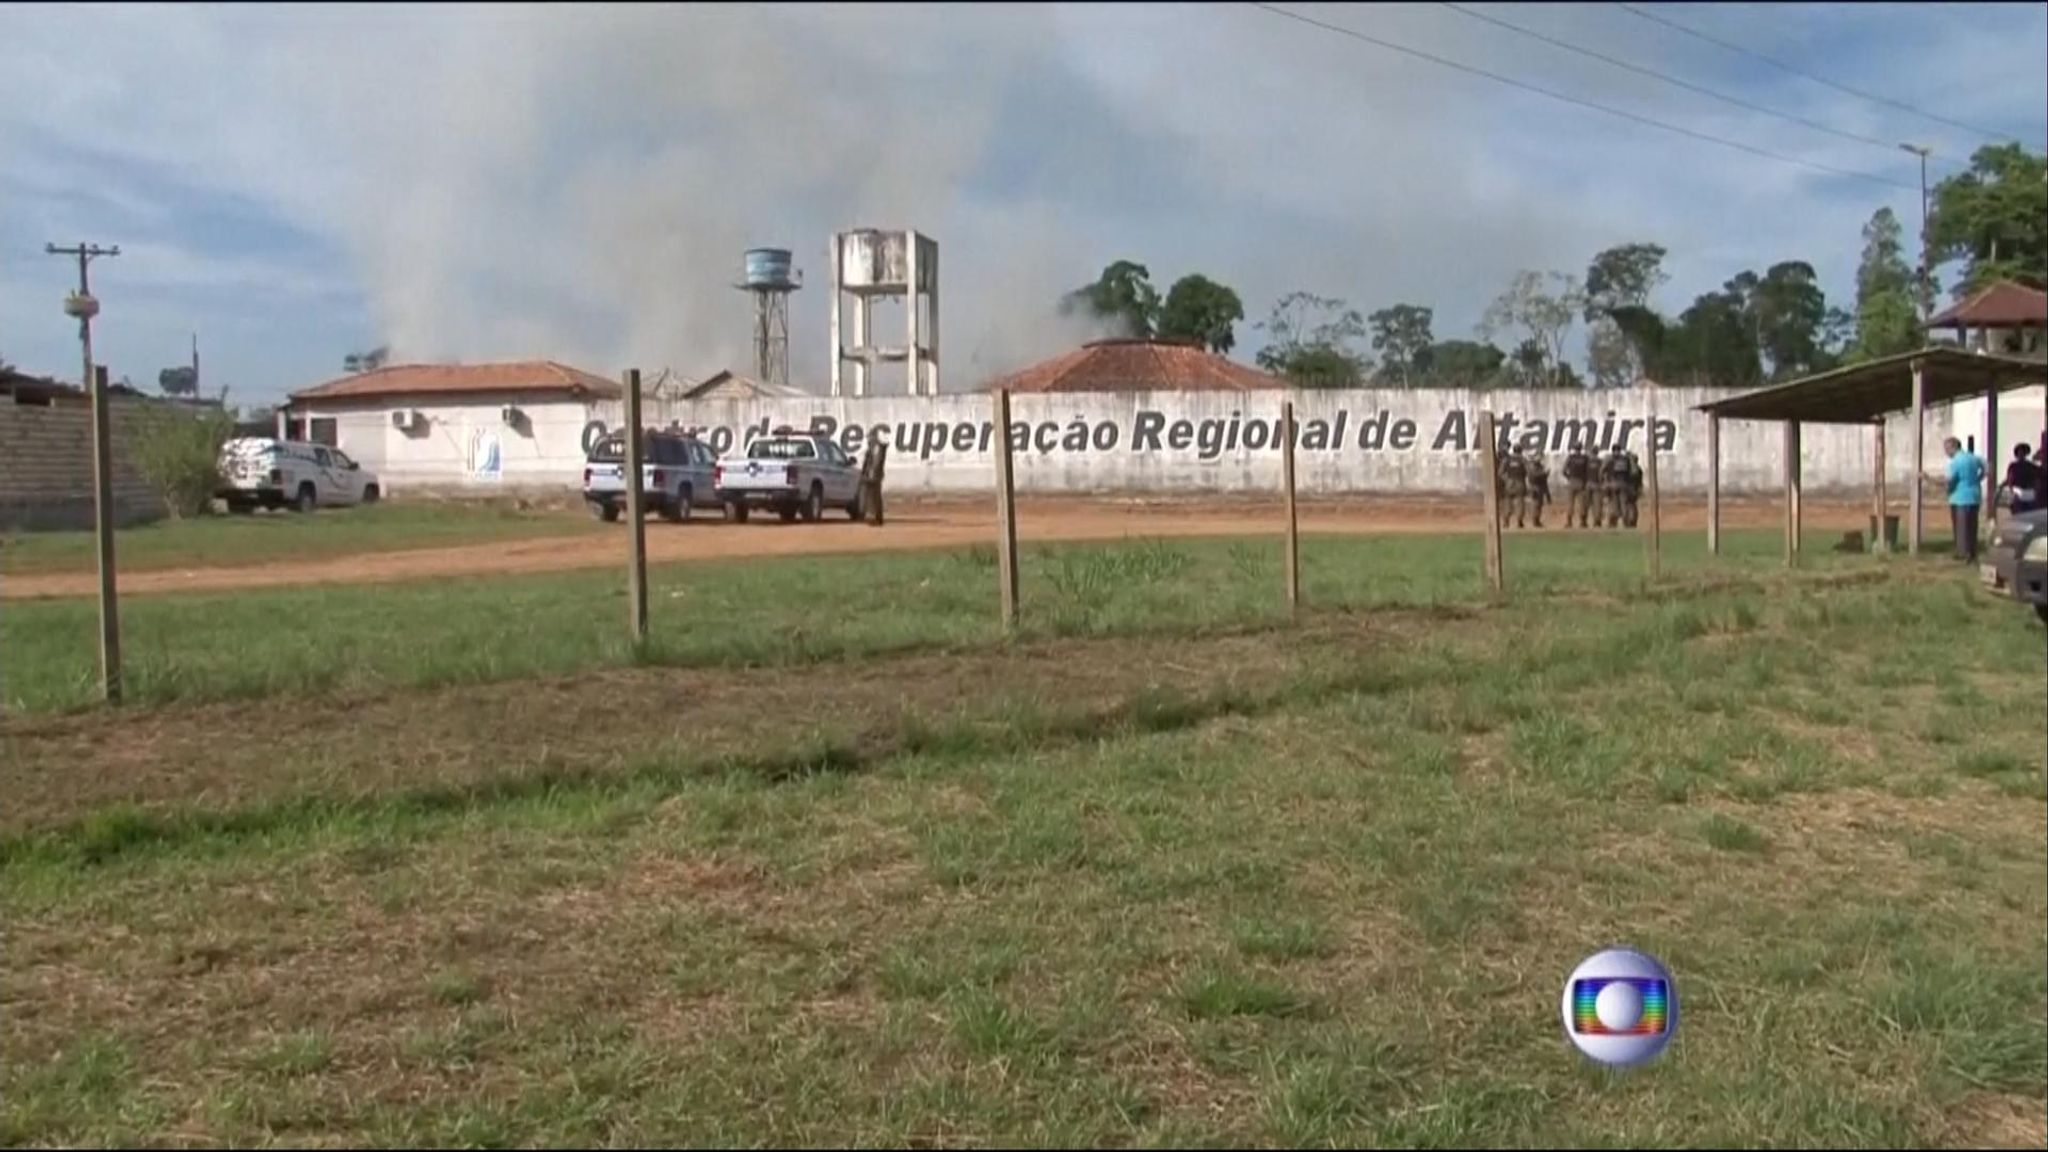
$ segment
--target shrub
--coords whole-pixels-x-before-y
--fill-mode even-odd
[[[223,408],[147,403],[132,408],[129,434],[124,445],[127,458],[164,505],[171,518],[183,518],[205,514],[210,508],[218,483],[218,457],[220,449],[233,432],[233,419]]]

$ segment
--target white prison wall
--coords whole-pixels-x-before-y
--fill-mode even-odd
[[[1641,452],[1653,404],[1660,443],[1660,480],[1667,492],[1698,495],[1708,486],[1707,419],[1696,406],[1737,392],[1699,389],[1549,391],[1361,390],[1258,393],[1123,393],[1018,395],[1011,398],[1017,485],[1034,493],[1240,493],[1278,490],[1281,469],[1276,426],[1283,400],[1293,399],[1302,436],[1296,462],[1303,491],[1467,495],[1479,492],[1475,432],[1479,411],[1493,411],[1508,441],[1547,449],[1555,472],[1575,431],[1601,446],[1622,441]],[[588,437],[620,426],[621,403],[481,398],[461,405],[414,404],[422,426],[403,432],[389,418],[395,404],[321,405],[316,414],[336,417],[339,447],[384,476],[391,491],[553,489],[578,486]],[[878,437],[890,442],[889,488],[904,493],[989,493],[993,486],[992,398],[982,393],[921,397],[648,400],[645,423],[694,429],[721,452],[776,425],[826,429],[854,455]],[[1876,477],[1872,427],[1807,424],[1802,430],[1803,488],[1813,494],[1868,494]],[[1724,421],[1721,430],[1722,491],[1735,496],[1774,494],[1782,485],[1782,428],[1777,424]],[[1910,466],[1910,418],[1899,415],[1887,424],[1888,484],[1903,500]],[[1967,418],[1965,405],[1928,413],[1925,470],[1930,479],[1942,475],[1941,439]],[[2001,440],[2040,431],[2021,398],[2002,406]],[[518,424],[504,424],[500,408],[509,401],[521,410]]]

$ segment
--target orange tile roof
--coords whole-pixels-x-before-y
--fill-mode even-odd
[[[1006,388],[1013,393],[1170,391],[1244,391],[1286,389],[1284,380],[1237,363],[1192,344],[1162,340],[1118,339],[1092,342],[1079,349],[989,382],[985,387],[990,391]]]
[[[384,397],[516,392],[614,398],[623,395],[619,383],[552,361],[519,361],[482,364],[415,364],[395,365],[349,375],[291,394],[291,400],[363,399]]]
[[[2048,326],[2048,294],[2012,281],[1998,281],[1927,321],[1926,328],[2013,328]]]

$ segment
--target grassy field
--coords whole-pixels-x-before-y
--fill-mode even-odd
[[[120,570],[134,572],[191,567],[216,567],[285,559],[318,560],[359,554],[597,532],[603,527],[575,510],[520,510],[515,507],[471,504],[455,509],[433,503],[411,502],[345,509],[328,509],[307,517],[284,512],[237,516],[213,516],[184,521],[163,521],[117,532],[116,557]],[[94,538],[90,532],[36,532],[12,534],[0,539],[0,576],[89,571],[95,566]]]
[[[137,690],[165,707],[13,718],[0,732],[1,1011],[0,1138],[8,1143],[907,1144],[1636,1144],[2041,1146],[2048,1079],[2048,948],[2043,629],[2023,609],[1987,600],[1952,566],[1812,555],[1810,571],[1782,577],[1762,535],[1714,566],[1674,540],[1667,585],[1642,588],[1637,541],[1510,540],[1516,596],[1485,608],[1472,540],[1308,540],[1309,616],[1282,630],[1273,544],[1185,543],[1032,551],[1024,637],[993,644],[989,557],[977,551],[750,566],[745,597],[710,564],[659,573],[652,652],[619,648],[623,600],[601,576],[135,602]],[[1558,1033],[1563,977],[1586,952],[1620,941],[1658,953],[1676,972],[1683,1025],[1667,1057],[1633,1076],[1587,1070]],[[66,706],[91,627],[85,605],[9,605],[7,693],[46,712]]]
[[[140,597],[122,604],[124,663],[130,699],[149,703],[481,682],[640,664],[685,667],[804,663],[904,651],[981,645],[1000,641],[992,547],[937,552],[783,560],[745,559],[656,567],[651,580],[651,644],[636,652],[626,639],[624,583],[618,573],[595,571],[516,577]],[[1026,546],[1021,563],[1025,638],[1120,635],[1269,626],[1283,620],[1277,539],[1245,541],[1180,541],[1085,547]],[[1406,535],[1303,538],[1304,597],[1314,605],[1345,610],[1474,603],[1484,596],[1476,539]],[[94,699],[96,608],[90,599],[13,602],[0,607],[0,700],[9,710],[34,712],[89,705]],[[1634,536],[1510,536],[1507,557],[1514,594],[1616,593],[1642,587],[1643,550]],[[1665,568],[1674,578],[1753,577],[1777,571],[1781,545],[1770,532],[1730,532],[1716,561],[1693,534],[1666,540]],[[1874,559],[1830,554],[1823,533],[1808,539],[1807,569],[1872,568]]]

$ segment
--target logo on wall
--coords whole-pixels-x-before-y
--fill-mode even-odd
[[[469,477],[473,480],[492,482],[502,480],[502,454],[500,441],[494,429],[480,427],[471,430],[466,463]]]

